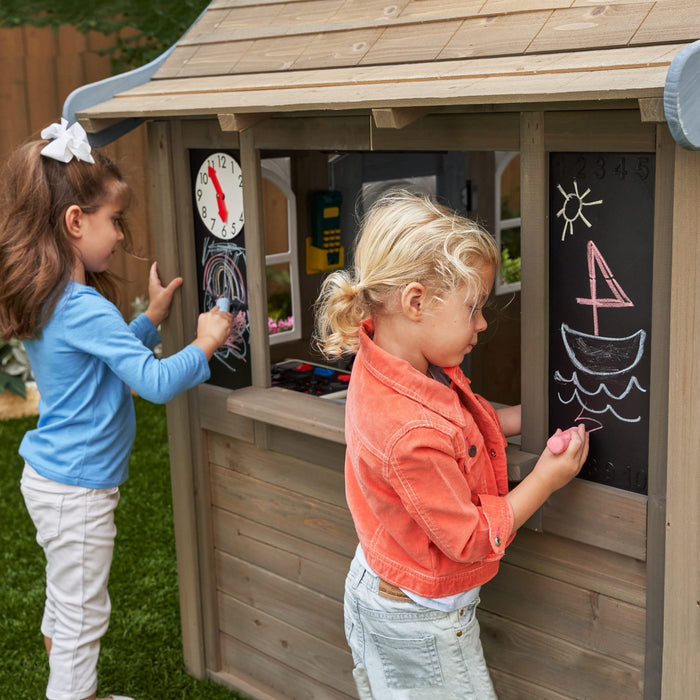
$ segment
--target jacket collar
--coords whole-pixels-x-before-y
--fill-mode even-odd
[[[444,368],[453,385],[449,387],[415,369],[409,362],[399,359],[385,351],[373,342],[374,326],[372,319],[366,319],[362,324],[359,335],[363,367],[383,384],[389,386],[398,393],[406,396],[419,403],[428,405],[439,414],[460,426],[466,425],[458,394],[452,389],[456,385],[469,404],[473,396],[468,380],[458,367]]]

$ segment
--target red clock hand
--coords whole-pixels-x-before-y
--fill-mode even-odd
[[[228,212],[224,201],[225,199],[225,195],[219,182],[217,174],[214,168],[210,165],[208,168],[208,175],[215,189],[216,193],[219,215],[222,221],[226,224]]]

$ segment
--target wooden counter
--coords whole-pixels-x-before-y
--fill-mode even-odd
[[[341,700],[355,698],[351,656],[343,636],[343,581],[358,541],[344,495],[344,405],[280,388],[249,388],[233,391],[205,385],[197,389],[203,460],[199,498],[200,576],[208,676],[261,700],[314,697]],[[568,698],[573,687],[590,697],[640,698],[644,666],[645,582],[643,502],[628,509],[617,489],[605,489],[604,497],[622,499],[610,513],[615,523],[606,524],[606,516],[587,506],[601,485],[580,482],[554,500],[544,522],[550,527],[557,509],[576,510],[572,503],[582,500],[595,520],[575,520],[567,537],[523,527],[507,552],[498,576],[482,588],[479,616],[486,657],[500,698]],[[602,544],[606,528],[617,526],[640,531],[625,545],[642,556],[632,556],[576,540],[589,528]],[[538,457],[509,446],[509,474],[516,480]]]

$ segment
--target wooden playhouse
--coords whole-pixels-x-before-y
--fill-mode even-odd
[[[163,334],[167,350],[192,339],[197,313],[224,293],[233,303],[238,330],[212,362],[213,380],[168,404],[168,417],[185,662],[191,673],[232,686],[253,698],[336,699],[356,697],[342,623],[342,583],[357,541],[343,495],[343,367],[328,370],[310,347],[313,302],[324,272],[351,259],[355,217],[380,188],[397,181],[428,189],[461,211],[485,223],[504,249],[504,274],[494,293],[491,328],[467,366],[476,390],[496,402],[523,404],[523,435],[509,447],[511,480],[521,479],[554,428],[582,417],[598,428],[583,476],[555,495],[516,537],[495,580],[484,586],[480,616],[484,647],[499,697],[543,699],[700,698],[700,502],[700,372],[700,152],[700,17],[695,0],[592,2],[584,0],[215,0],[171,52],[148,70],[84,92],[72,108],[98,144],[146,120],[155,242],[164,277],[182,273],[186,280]],[[285,381],[291,376],[307,381],[307,394]],[[267,307],[281,295],[280,318]]]

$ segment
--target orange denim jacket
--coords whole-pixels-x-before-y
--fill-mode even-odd
[[[468,380],[458,367],[444,369],[452,382],[449,387],[419,372],[408,363],[388,354],[372,342],[373,323],[365,320],[360,336],[360,347],[353,366],[346,404],[345,432],[347,447],[345,467],[346,496],[367,564],[383,580],[424,597],[443,597],[468,590],[489,581],[497,572],[514,524],[512,509],[504,497],[507,492],[506,442],[494,409],[485,400],[471,391]]]

